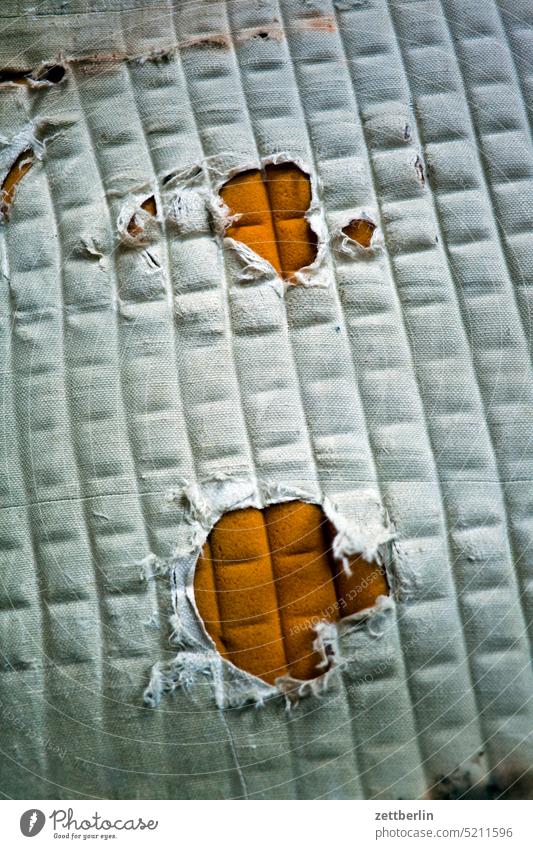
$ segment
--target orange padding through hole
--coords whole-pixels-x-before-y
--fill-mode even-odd
[[[311,189],[309,177],[294,162],[275,165],[267,165],[263,171],[255,169],[242,172],[230,179],[220,190],[220,195],[232,215],[238,214],[239,218],[228,226],[226,235],[246,245],[270,263],[287,280],[298,270],[311,264],[315,260],[317,252],[317,239],[305,217],[311,202]]]
[[[32,150],[29,149],[22,152],[15,161],[3,181],[0,192],[0,205],[1,211],[6,219],[9,217],[9,212],[15,197],[17,187],[19,183],[32,166],[35,158]]]
[[[342,232],[357,243],[366,248],[370,246],[373,234],[377,226],[367,219],[354,219],[345,227],[344,227]]]
[[[155,217],[157,211],[155,198],[154,196],[150,196],[143,201],[140,205],[140,209]],[[136,215],[134,214],[128,223],[127,230],[131,236],[135,236],[139,235],[143,232],[143,228],[136,219]]]
[[[314,678],[325,670],[316,668],[322,657],[313,649],[314,627],[320,621],[335,622],[344,617],[373,606],[378,596],[388,594],[387,580],[381,567],[358,556],[351,557],[352,576],[348,576],[330,550],[335,532],[319,505],[292,501],[268,506],[263,510],[248,508],[226,513],[213,528],[198,560],[194,580],[194,589],[197,606],[206,628],[221,655],[239,667],[271,684],[280,676],[287,674],[302,680]]]

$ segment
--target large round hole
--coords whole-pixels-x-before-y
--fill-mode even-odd
[[[322,621],[332,622],[373,606],[378,596],[389,593],[384,570],[377,563],[369,563],[360,556],[351,557],[352,574],[348,576],[341,563],[333,557],[332,546],[335,531],[320,506],[297,501],[268,505],[264,510],[249,508],[225,513],[211,531],[197,563],[194,579],[195,600],[206,629],[221,655],[237,666],[269,683],[286,674],[301,680],[313,679],[325,670],[318,666],[323,659],[313,647],[316,625]]]

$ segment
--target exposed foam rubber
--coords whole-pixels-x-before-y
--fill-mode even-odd
[[[330,552],[334,531],[319,505],[293,501],[269,506],[263,510],[252,508],[225,513],[213,529],[197,563],[194,583],[196,603],[206,628],[220,653],[239,667],[271,683],[286,673],[302,680],[314,678],[322,672],[318,667],[321,657],[312,647],[315,636],[314,626],[320,621],[334,622],[346,616],[372,606],[378,596],[388,593],[386,578],[379,566],[356,556],[351,561],[352,575],[348,576]]]
[[[246,245],[269,262],[281,276],[288,279],[298,270],[313,263],[317,252],[317,239],[305,217],[311,202],[311,190],[309,177],[293,163],[267,165],[263,171],[255,170],[243,171],[232,178],[220,189],[220,195],[232,214],[240,216],[226,229],[226,235]]]

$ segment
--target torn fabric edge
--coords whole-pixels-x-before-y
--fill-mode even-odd
[[[329,243],[327,227],[319,199],[316,179],[302,158],[285,150],[259,159],[249,158],[229,164],[219,157],[204,161],[172,177],[165,185],[174,190],[174,195],[167,204],[167,219],[183,234],[206,231],[207,227],[201,208],[206,210],[222,250],[230,248],[235,260],[232,264],[232,276],[240,283],[244,282],[270,285],[280,294],[284,293],[290,285],[295,285],[327,287],[331,285],[332,275],[329,261]],[[227,227],[240,216],[232,214],[219,195],[220,190],[226,182],[238,174],[250,170],[264,170],[265,166],[291,162],[309,177],[311,190],[311,203],[304,216],[317,238],[317,252],[314,261],[296,272],[287,280],[283,279],[269,262],[243,243],[226,235]]]
[[[99,268],[105,271],[109,265],[102,246],[96,238],[91,233],[81,233],[79,241],[79,245],[77,249],[79,255],[98,261]]]
[[[181,50],[209,47],[229,47],[230,43],[228,35],[220,32],[203,33],[197,36],[193,35],[177,40],[171,21],[171,17],[160,26],[153,40],[162,46],[140,49],[135,35],[136,31],[133,27],[133,38],[128,38],[131,34],[128,27],[125,32],[120,32],[120,25],[116,20],[116,10],[107,9],[104,13],[101,9],[99,14],[109,14],[111,22],[110,40],[105,54],[79,45],[75,29],[70,35],[67,48],[62,44],[56,59],[47,57],[32,71],[55,64],[88,66],[95,65],[100,66],[105,62],[110,64],[129,63],[143,65],[147,63],[162,64],[174,58]],[[241,42],[254,39],[260,35],[278,41],[282,40],[284,33],[281,26],[277,20],[267,20],[263,26],[245,27],[233,33],[235,40]],[[33,55],[35,51],[35,43],[44,36],[37,36],[34,32],[30,42],[14,55],[11,61],[13,72],[25,73],[32,61],[26,59],[25,54]],[[30,9],[18,14],[22,15],[35,15],[35,7],[37,3],[33,2]],[[74,13],[72,17],[80,17],[80,13]],[[135,12],[135,8],[123,11]],[[21,32],[17,34],[19,38],[25,34]],[[63,0],[64,5],[68,5],[68,0]],[[38,26],[34,22],[34,29]]]
[[[28,87],[29,90],[39,90],[55,88],[64,82],[68,74],[68,66],[62,54],[60,52],[56,58],[42,61],[33,68],[28,70],[28,68],[13,68],[14,74],[23,76],[24,82],[17,81],[6,79],[0,83],[0,89],[18,88],[22,84]],[[60,80],[55,81],[49,79],[43,78],[43,74],[48,70],[55,66],[59,66],[63,69],[64,73]]]
[[[288,708],[307,695],[319,695],[327,689],[331,677],[351,659],[343,656],[339,641],[343,634],[354,628],[366,627],[370,636],[379,636],[382,629],[382,620],[395,605],[391,596],[379,597],[375,606],[342,619],[339,623],[317,622],[314,627],[316,633],[314,647],[321,656],[323,673],[315,679],[303,681],[287,676],[280,677],[272,686],[222,658],[206,630],[196,605],[194,593],[194,573],[199,556],[212,528],[225,513],[247,507],[262,509],[268,505],[295,500],[319,504],[337,531],[333,544],[333,553],[349,572],[348,556],[358,554],[389,569],[390,545],[395,535],[378,501],[372,504],[373,518],[363,526],[345,516],[328,496],[323,498],[317,487],[259,481],[248,475],[239,476],[222,472],[214,478],[193,485],[184,480],[181,487],[169,491],[167,498],[183,503],[189,531],[185,543],[177,548],[166,564],[150,553],[140,564],[144,576],[152,577],[168,570],[170,576],[173,611],[170,621],[171,627],[170,643],[180,650],[170,663],[156,663],[144,695],[145,704],[156,707],[163,695],[182,687],[186,690],[205,677],[211,681],[217,706],[221,708],[240,707],[250,703],[260,706],[269,698],[284,696]]]
[[[211,234],[210,206],[213,202],[206,172],[201,166],[194,166],[167,176],[162,188],[163,204],[163,213],[166,223],[172,226],[180,236],[199,234]]]
[[[32,120],[10,139],[0,136],[0,184],[3,184],[18,158],[26,151],[31,151],[38,161],[44,158],[46,144],[54,138],[60,130],[54,131],[55,127],[65,126],[72,122],[67,119],[58,118],[57,121],[48,119]],[[4,220],[4,215],[0,213],[0,222]]]
[[[379,213],[375,207],[364,206],[355,208],[349,212],[343,211],[342,218],[334,227],[331,238],[332,247],[339,254],[345,257],[356,258],[370,258],[375,256],[383,246],[383,237],[379,222]],[[369,222],[375,227],[368,248],[360,244],[343,231],[353,220],[364,220]]]
[[[155,215],[142,208],[142,204],[153,196],[155,200],[156,209],[159,211],[157,187],[143,192],[128,194],[119,211],[116,224],[119,243],[127,247],[135,248],[149,245],[160,236],[160,224],[158,211]]]
[[[332,274],[330,265],[327,261],[329,257],[328,232],[322,206],[319,200],[318,187],[318,179],[300,156],[293,155],[289,152],[278,152],[261,160],[262,170],[268,165],[275,165],[285,163],[293,163],[304,173],[309,177],[311,192],[311,201],[308,209],[305,213],[304,218],[317,238],[317,251],[315,259],[311,264],[296,271],[289,280],[285,282],[285,290],[290,285],[296,283],[305,286],[329,287],[332,283]]]
[[[323,672],[318,678],[302,681],[287,675],[276,679],[276,687],[284,695],[288,707],[298,703],[301,698],[310,695],[319,696],[327,691],[331,678],[340,672],[355,659],[353,654],[346,654],[343,650],[343,636],[356,628],[365,629],[370,639],[382,638],[395,606],[394,598],[382,595],[377,598],[374,605],[344,618],[334,623],[325,621],[319,622],[314,626],[316,636],[312,644],[313,650],[320,654],[322,659],[318,666]]]

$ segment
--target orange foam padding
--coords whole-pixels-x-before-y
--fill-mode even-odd
[[[226,235],[246,245],[273,265],[278,273],[288,279],[298,270],[311,264],[317,256],[317,239],[304,216],[311,204],[311,189],[309,177],[292,162],[275,165],[267,165],[263,172],[256,169],[239,173],[228,181],[220,190],[220,196],[229,209],[231,215],[240,215],[227,229]]]
[[[155,198],[154,196],[150,196],[143,201],[140,205],[140,209],[155,217],[157,211]],[[135,236],[141,234],[143,230],[142,226],[139,225],[134,214],[128,223],[127,230],[130,235]]]
[[[144,200],[141,205],[141,209],[145,210],[147,212],[154,217],[156,214],[156,206],[155,197],[152,195]]]
[[[292,676],[303,680],[315,677],[320,671],[317,667],[321,660],[312,647],[314,635],[311,624],[321,619],[335,622],[338,618],[337,600],[328,557],[328,539],[323,535],[326,528],[322,511],[317,505],[295,502],[289,502],[270,506],[264,511],[279,605],[279,614],[289,669]]]
[[[249,508],[226,513],[213,528],[197,563],[194,582],[196,603],[207,630],[220,653],[239,667],[270,683],[287,673],[300,680],[312,679],[324,671],[318,665],[323,658],[313,648],[316,624],[321,621],[334,622],[345,616],[373,606],[377,597],[388,593],[386,578],[379,566],[357,557],[351,559],[352,574],[348,576],[339,562],[332,557],[331,548],[334,530],[318,505],[292,501],[269,506],[263,510]]]
[[[340,617],[342,618],[372,607],[379,595],[388,595],[389,589],[384,571],[376,562],[370,563],[360,556],[350,558],[350,566],[352,573],[349,577],[340,563],[336,563],[335,584],[340,607]]]
[[[353,219],[347,226],[343,228],[343,233],[362,246],[366,248],[370,246],[373,233],[376,228],[372,222],[365,219]]]
[[[15,197],[18,184],[33,165],[35,157],[32,150],[29,149],[22,152],[15,161],[3,181],[0,192],[0,202],[2,214],[7,218]]]
[[[214,528],[198,562],[195,577],[195,595],[199,611],[210,635],[223,646],[223,653],[238,666],[270,682],[287,672],[287,663],[279,613],[273,567],[263,513],[256,509],[250,508],[245,510],[226,513]],[[215,589],[214,595],[208,588],[211,583]],[[212,572],[212,577],[206,578],[204,572]],[[218,615],[218,621],[211,618]]]

